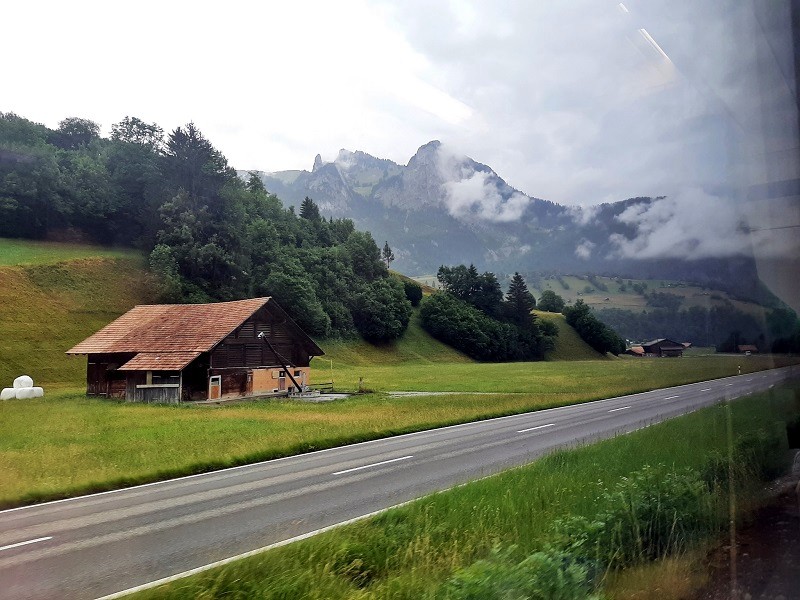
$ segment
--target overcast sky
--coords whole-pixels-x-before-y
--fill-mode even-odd
[[[492,2],[407,0],[395,4],[378,0],[247,2],[107,2],[26,0],[4,6],[0,55],[4,56],[0,108],[55,127],[66,116],[88,117],[100,123],[105,133],[127,114],[158,124],[168,131],[192,119],[237,169],[310,169],[316,153],[331,161],[339,149],[361,150],[405,164],[419,146],[435,138],[494,168],[510,184],[528,194],[566,204],[588,205],[643,195],[674,195],[688,189],[724,196],[731,184],[731,135],[736,136],[736,109],[753,87],[751,49],[743,43],[739,2],[716,2],[713,8],[675,8],[677,3],[618,2],[601,0]]]

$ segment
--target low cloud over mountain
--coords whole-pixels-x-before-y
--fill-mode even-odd
[[[744,204],[693,188],[670,197],[634,198],[595,206],[567,207],[530,196],[511,186],[492,169],[435,140],[420,147],[405,166],[358,151],[341,150],[335,160],[327,163],[317,156],[312,171],[292,171],[260,174],[267,188],[289,204],[298,205],[306,195],[314,198],[326,216],[352,218],[359,226],[372,232],[379,244],[388,241],[398,257],[393,267],[411,274],[431,273],[441,264],[470,263],[500,272],[560,270],[703,280],[721,279],[751,281],[754,256],[780,256],[798,249],[793,236],[774,236],[772,223],[757,203]]]

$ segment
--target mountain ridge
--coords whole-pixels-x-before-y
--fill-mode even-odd
[[[313,198],[325,217],[352,219],[358,228],[370,231],[380,245],[387,240],[397,257],[392,267],[411,276],[434,272],[441,264],[473,263],[480,268],[502,273],[517,271],[540,272],[591,273],[632,277],[676,279],[733,286],[743,289],[757,287],[758,279],[753,258],[742,255],[689,259],[666,256],[642,258],[622,252],[643,233],[635,219],[665,200],[663,196],[629,198],[589,207],[567,206],[526,194],[509,184],[489,166],[457,152],[437,139],[423,144],[404,166],[359,150],[341,149],[333,161],[325,162],[318,153],[310,171],[255,172],[269,191],[296,208],[306,196]],[[240,171],[242,178],[251,172]]]

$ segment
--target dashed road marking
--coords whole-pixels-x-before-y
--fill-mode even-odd
[[[29,540],[8,545],[0,547],[0,551],[7,550],[27,545],[49,540],[52,539],[52,536],[46,536],[48,537],[43,537]]]
[[[536,430],[545,428],[550,427],[555,425],[555,423],[549,423],[551,424],[547,424],[529,428],[518,431],[517,433],[523,433]]]
[[[409,459],[414,457],[411,455],[379,462],[334,472],[333,475],[339,475],[360,470],[374,467]]]

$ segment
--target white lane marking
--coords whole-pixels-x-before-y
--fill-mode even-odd
[[[699,390],[702,392],[709,391],[713,388],[706,388]]]
[[[747,380],[745,381],[749,382],[753,380],[752,378],[745,379]]]
[[[679,395],[672,395],[674,396],[669,396],[664,398],[664,400],[668,400],[673,399],[680,397]]]
[[[625,407],[615,408],[617,409],[612,409],[608,411],[609,413],[624,410],[632,407],[630,406],[623,406]]]
[[[46,536],[48,537],[43,537],[25,541],[12,544],[0,547],[0,551],[11,549],[48,540],[52,539],[52,536]]]
[[[333,475],[338,475],[374,467],[409,459],[414,457],[411,455],[402,457],[383,461],[375,463],[370,464],[357,467],[334,472]]]
[[[725,385],[727,386],[732,386],[733,384],[732,383],[728,383],[728,384]]]
[[[529,428],[518,431],[517,433],[523,433],[540,429],[550,427],[555,425],[555,423],[549,423],[551,424],[547,424]]]

